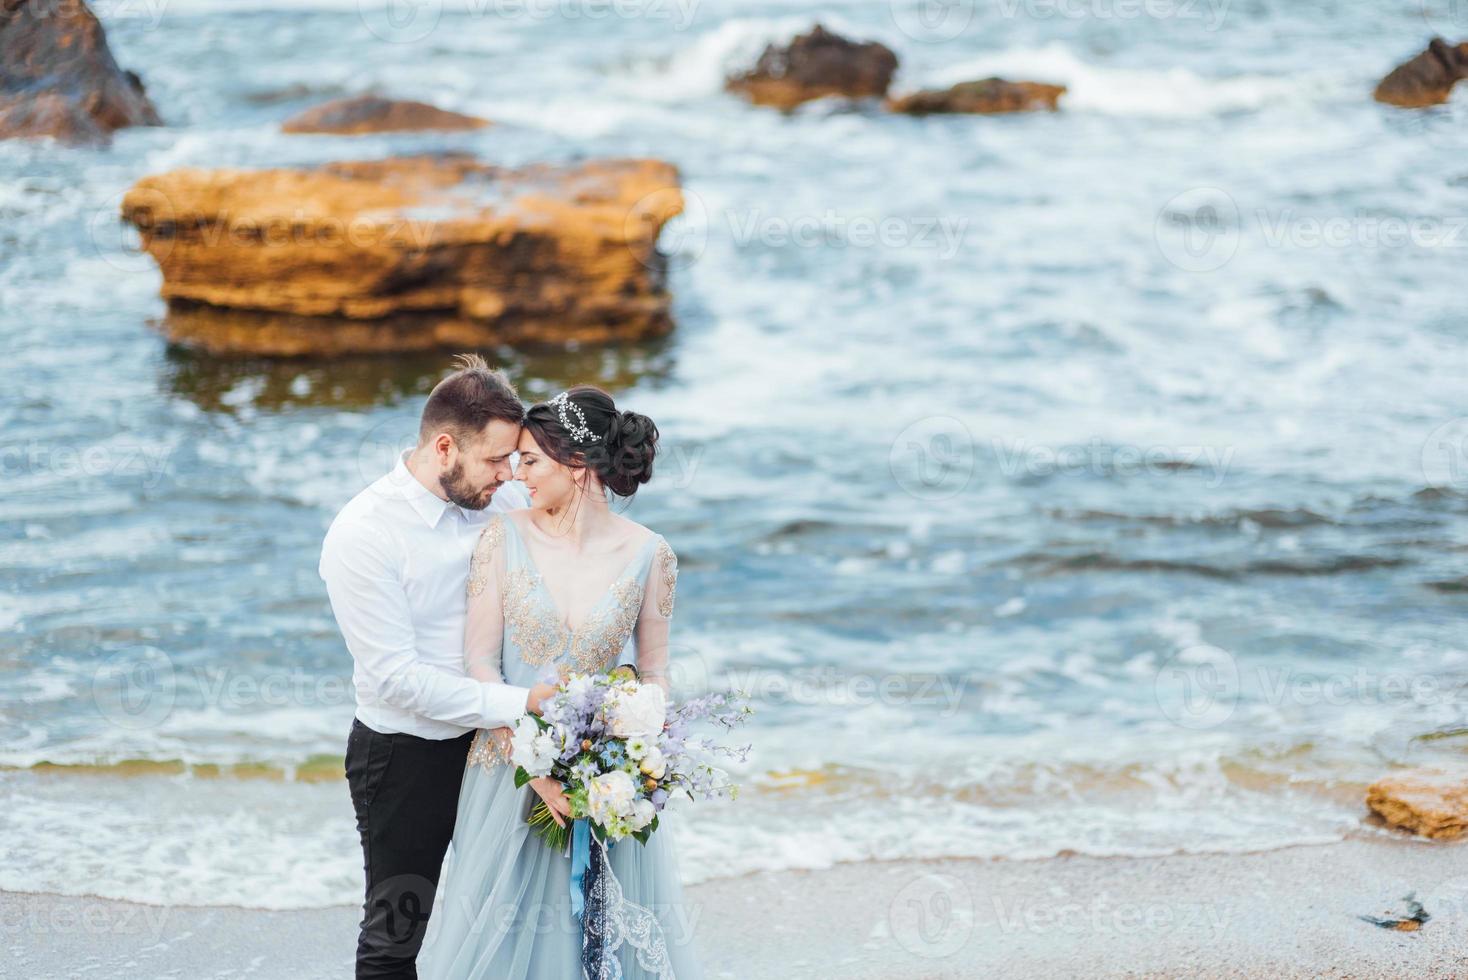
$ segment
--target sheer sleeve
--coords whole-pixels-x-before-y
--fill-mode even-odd
[[[659,684],[667,692],[669,688],[668,670],[670,646],[670,625],[675,599],[677,575],[677,557],[666,541],[660,537],[649,574],[647,586],[636,629],[637,669],[642,680]]]
[[[503,517],[496,516],[485,526],[472,556],[468,582],[464,645],[464,666],[468,677],[489,686],[497,706],[496,714],[502,726],[513,724],[524,711],[527,689],[505,683],[502,670],[503,634],[504,628],[502,590],[505,566]]]
[[[504,574],[504,530],[501,517],[495,517],[484,529],[472,555],[467,590],[467,606],[464,643],[464,663],[467,675],[476,680],[491,683],[503,683],[501,660],[504,623],[501,584]]]

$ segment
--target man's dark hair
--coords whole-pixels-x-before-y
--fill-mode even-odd
[[[502,371],[491,368],[479,354],[459,354],[453,359],[457,369],[434,387],[422,412],[419,437],[420,445],[438,432],[448,432],[462,447],[477,438],[489,422],[497,420],[523,425],[525,410],[514,387]]]

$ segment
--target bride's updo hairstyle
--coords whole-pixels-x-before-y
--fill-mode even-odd
[[[577,385],[551,400],[533,405],[527,413],[524,426],[547,455],[562,465],[588,468],[612,494],[626,498],[651,479],[659,434],[657,427],[649,417],[638,413],[619,411],[609,393],[590,385]]]

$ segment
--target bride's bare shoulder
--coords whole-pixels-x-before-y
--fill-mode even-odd
[[[651,538],[656,536],[656,532],[645,526],[621,515],[612,515],[619,524],[619,529],[624,536],[623,540],[627,541],[635,545],[641,545]]]

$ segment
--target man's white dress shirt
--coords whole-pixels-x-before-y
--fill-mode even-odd
[[[438,497],[417,481],[401,458],[395,468],[356,496],[338,513],[325,538],[319,567],[337,621],[354,661],[353,680],[357,698],[356,717],[366,726],[383,734],[404,733],[430,739],[449,739],[474,729],[512,725],[524,714],[528,689],[512,685],[483,683],[466,676],[463,647],[470,557],[490,514],[529,506],[529,496],[519,482],[501,485],[485,512],[468,511]]]

